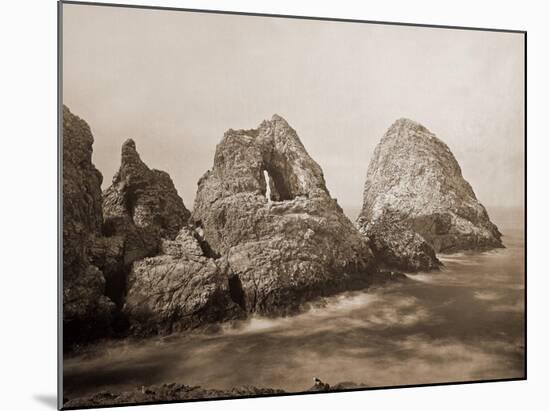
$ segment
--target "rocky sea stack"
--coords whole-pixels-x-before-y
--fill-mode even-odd
[[[304,302],[340,291],[366,287],[373,282],[382,282],[396,278],[379,272],[367,240],[359,233],[327,190],[321,168],[308,154],[294,130],[279,116],[264,122],[255,130],[228,130],[216,151],[213,169],[200,179],[192,219],[168,174],[148,167],[141,159],[133,140],[127,140],[121,148],[121,164],[109,187],[101,194],[102,177],[91,162],[93,138],[88,124],[64,109],[64,312],[66,348],[106,336],[165,334],[245,317],[253,312],[269,315],[284,315],[298,311]]]
[[[388,130],[376,148],[368,169],[364,192],[363,207],[357,221],[357,226],[371,241],[371,246],[379,261],[386,265],[409,271],[432,269],[440,265],[434,253],[448,253],[466,250],[480,251],[502,247],[501,234],[495,225],[491,222],[484,206],[478,201],[470,184],[464,179],[459,165],[448,146],[422,125],[407,119],[398,119]]]
[[[169,175],[165,172],[149,168],[140,158],[134,141],[130,139],[123,144],[121,152],[121,167],[113,178],[113,183],[103,194],[104,232],[106,236],[96,255],[100,255],[98,265],[103,268],[107,285],[107,293],[121,310],[124,319],[133,334],[145,335],[172,332],[240,316],[243,312],[230,298],[228,282],[222,270],[210,256],[193,228],[188,226],[189,212],[177,192]]]
[[[64,105],[63,110],[63,329],[64,344],[69,345],[104,335],[109,332],[112,316],[115,310],[115,305],[105,294],[105,281],[102,271],[91,261],[95,242],[102,236],[102,199],[101,190],[102,176],[92,163],[92,152],[93,138],[90,128],[86,122],[72,113]]]
[[[370,274],[377,270],[374,258],[366,240],[356,229],[327,190],[321,168],[309,155],[295,132],[282,117],[276,115],[269,121],[264,121],[256,130],[228,130],[216,150],[213,169],[207,172],[199,181],[192,219],[215,255],[220,256],[230,281],[232,295],[246,311],[272,315],[286,314],[296,311],[301,303],[318,296],[356,287],[364,287],[371,279]]]
[[[149,168],[140,158],[133,140],[129,139],[123,145],[121,151],[121,166],[113,178],[111,186],[107,188],[103,194],[103,208],[105,241],[99,245],[96,255],[98,265],[102,267],[107,281],[107,288],[111,298],[121,307],[126,289],[126,278],[132,263],[140,259],[158,254],[163,239],[174,239],[182,227],[186,224],[190,214],[179,196],[169,175],[165,172]]]
[[[90,128],[85,121],[74,115],[64,106],[63,141],[64,154],[63,239],[64,261],[63,272],[63,298],[64,348],[69,350],[77,344],[88,343],[98,338],[117,335],[165,333],[232,318],[241,318],[245,313],[231,298],[230,283],[223,268],[211,258],[207,245],[188,223],[190,215],[167,173],[149,168],[141,159],[132,140],[128,140],[122,145],[120,167],[114,178],[111,186],[101,193],[102,174],[91,163],[93,138]]]

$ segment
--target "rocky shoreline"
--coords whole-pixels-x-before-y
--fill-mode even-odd
[[[138,387],[134,390],[118,392],[110,391],[102,391],[90,396],[77,397],[73,398],[63,398],[63,409],[69,409],[87,407],[95,407],[107,405],[139,404],[165,402],[172,402],[211,399],[224,399],[244,397],[284,395],[290,393],[283,390],[271,388],[261,388],[250,386],[236,387],[228,390],[210,389],[197,386],[191,386],[178,383],[169,383],[165,384]],[[332,392],[367,388],[369,385],[350,382],[343,382],[330,386],[315,377],[313,386],[301,392]]]

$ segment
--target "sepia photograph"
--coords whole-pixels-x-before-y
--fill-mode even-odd
[[[526,31],[421,25],[338,19],[68,2],[59,2],[59,32],[60,359],[59,402],[66,409],[481,382],[526,379]]]

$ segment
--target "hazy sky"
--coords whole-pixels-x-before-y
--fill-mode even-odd
[[[391,123],[402,116],[423,124],[449,145],[480,200],[487,206],[517,206],[523,203],[524,131],[524,92],[523,35],[517,34],[317,21],[74,5],[64,4],[63,9],[63,102],[89,123],[95,138],[93,161],[104,176],[104,188],[109,185],[120,162],[120,147],[124,140],[133,137],[143,160],[151,167],[168,171],[187,207],[192,209],[198,178],[212,166],[215,148],[226,129],[253,128],[276,113],[284,117],[297,132],[309,153],[322,167],[330,192],[344,208],[360,207],[367,167],[375,146]]]

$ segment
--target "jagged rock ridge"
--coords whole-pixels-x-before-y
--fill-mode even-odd
[[[376,148],[368,169],[364,193],[363,207],[356,224],[362,232],[371,239],[373,249],[383,262],[405,269],[413,270],[434,268],[439,265],[434,252],[444,253],[465,250],[485,250],[502,246],[501,235],[496,226],[491,222],[484,206],[478,201],[470,184],[463,178],[460,166],[446,144],[423,126],[408,119],[399,119],[390,127]]]
[[[102,272],[91,261],[91,251],[95,242],[102,234],[102,203],[101,188],[102,176],[92,163],[92,152],[93,138],[90,128],[86,122],[70,112],[67,107],[63,105],[63,314],[64,342],[66,346],[108,333],[112,315],[115,309],[114,303],[105,296],[105,280]]]
[[[101,261],[109,260],[114,264],[106,264],[107,291],[119,305],[133,334],[145,335],[178,331],[233,318],[242,318],[244,311],[231,298],[228,278],[222,266],[209,256],[207,246],[193,228],[187,225],[190,214],[177,192],[171,179],[167,173],[149,168],[140,158],[133,140],[128,140],[122,145],[120,169],[113,178],[113,184],[103,193],[104,231],[107,236],[99,247],[107,256],[102,255]]]
[[[142,258],[156,255],[159,251],[162,239],[174,239],[182,227],[186,224],[190,214],[179,195],[169,175],[165,172],[149,168],[140,158],[134,141],[130,139],[123,144],[121,151],[121,166],[113,178],[112,185],[105,190],[103,197],[104,231],[107,239],[99,245],[97,255],[98,265],[103,266],[107,281],[107,288],[113,300],[122,306],[126,285],[126,278],[132,263]]]
[[[63,175],[64,261],[63,279],[64,303],[63,311],[65,348],[69,349],[76,343],[87,343],[94,339],[121,332],[125,334],[129,325],[135,333],[157,333],[192,327],[202,322],[212,322],[241,316],[245,312],[231,299],[229,279],[225,275],[225,271],[208,256],[207,245],[187,223],[190,215],[167,173],[150,169],[141,161],[134,142],[130,139],[123,144],[120,169],[113,178],[113,183],[101,196],[102,175],[91,163],[93,137],[87,124],[64,107],[63,145],[64,149]]]
[[[198,230],[203,232],[204,239],[215,253],[223,256],[221,260],[227,264],[227,275],[234,278],[234,293],[242,296],[241,304],[249,312],[259,312],[265,314],[284,314],[294,311],[302,302],[315,297],[369,282],[369,274],[376,271],[374,258],[367,243],[328,193],[321,168],[308,154],[295,132],[282,117],[276,115],[269,121],[264,121],[256,130],[228,130],[216,150],[213,169],[200,178],[192,217]]]

